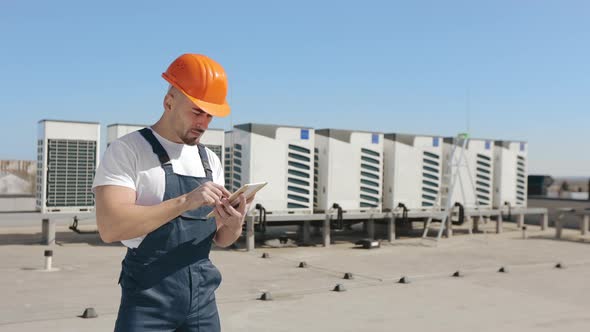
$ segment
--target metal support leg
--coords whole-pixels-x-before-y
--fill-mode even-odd
[[[252,217],[247,217],[246,224],[246,241],[247,251],[253,251],[255,248],[254,224],[254,221]]]
[[[474,216],[472,217],[473,223],[473,232],[477,233],[481,230],[479,230],[479,225],[481,221],[480,217],[478,216]]]
[[[560,214],[559,214],[555,223],[555,231],[556,229],[555,237],[558,239],[560,239],[562,234],[562,225],[563,213],[562,213]]]
[[[55,243],[56,225],[55,221],[53,221],[47,218],[43,218],[45,219],[42,219],[42,236],[41,243],[44,245],[54,245]]]
[[[302,232],[303,238],[303,242],[304,244],[308,244],[311,243],[311,223],[309,220],[305,220],[303,223]]]
[[[582,216],[581,229],[581,233],[582,235],[586,235],[587,234],[590,221],[590,215],[584,215]]]
[[[546,213],[542,215],[541,220],[541,230],[546,230],[548,228],[549,218],[548,213]]]
[[[326,216],[324,220],[323,231],[323,241],[324,247],[329,247],[330,245],[331,240],[330,237],[330,221],[331,217],[330,214],[326,214]]]
[[[388,221],[388,239],[390,243],[393,243],[394,242],[396,237],[395,228],[395,215],[396,214],[392,213],[391,214]]]
[[[449,215],[446,220],[446,225],[445,229],[447,237],[447,238],[451,238],[453,236],[453,232],[452,225],[453,227],[452,221],[452,217],[451,219],[452,214],[449,214]]]
[[[431,216],[426,219],[425,219],[424,223],[423,232],[422,238],[426,238],[427,235],[433,218],[432,216]]]
[[[374,220],[372,217],[366,221],[367,225],[367,237],[371,239],[374,239],[375,237],[375,225]]]
[[[523,214],[519,214],[518,217],[517,226],[520,230],[524,225],[525,221],[525,215]]]

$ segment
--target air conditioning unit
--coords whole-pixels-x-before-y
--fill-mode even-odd
[[[384,194],[383,209],[392,210],[403,204],[408,210],[427,210],[441,202],[437,198],[442,178],[443,158],[443,137],[426,135],[396,134],[397,133],[385,134],[384,145]]]
[[[459,172],[455,185],[451,199],[451,204],[459,203],[468,208],[474,208],[478,206],[481,208],[491,208],[493,203],[494,160],[494,141],[486,139],[473,139],[469,138],[465,149],[463,161],[451,171]],[[455,152],[453,164],[457,164],[462,150],[460,139],[453,137],[448,137],[444,139],[444,149],[445,161],[444,166],[452,164],[447,162],[450,157],[454,143],[458,144]],[[443,195],[441,203],[444,205],[449,195]],[[443,169],[443,175],[452,170]]]
[[[94,197],[91,189],[99,155],[100,127],[99,123],[89,122],[79,122],[52,120],[41,120],[38,124],[38,141],[36,207],[42,213],[64,213],[85,212],[94,210]]]
[[[107,148],[115,140],[130,133],[134,132],[149,126],[148,125],[132,124],[120,124],[111,124],[107,126]]]
[[[494,170],[494,183],[493,206],[496,208],[502,208],[507,202],[510,206],[527,207],[527,180],[528,176],[527,167],[527,143],[520,141],[496,141],[494,153],[495,157]]]
[[[231,154],[231,161],[226,161],[225,165],[230,167],[231,185],[232,192],[243,184],[259,182],[268,182],[267,186],[258,193],[254,202],[254,206],[259,203],[266,209],[267,213],[278,214],[313,214],[313,208],[314,133],[312,128],[248,123],[234,126],[234,130],[226,134],[226,142],[233,142],[225,152]]]
[[[344,210],[348,212],[381,212],[382,204],[383,144],[383,134],[379,133],[333,129],[315,130],[314,207],[317,213],[328,211],[336,203]]]
[[[200,139],[200,143],[204,145],[217,155],[220,160],[223,166],[223,160],[224,154],[223,154],[225,143],[225,134],[223,129],[208,128]]]
[[[235,192],[240,188],[241,184],[240,180],[233,179],[233,171],[234,165],[233,156],[234,150],[233,135],[233,131],[229,130],[224,133],[224,170],[225,185],[226,189],[231,192]],[[237,158],[236,171],[241,174],[241,158]]]

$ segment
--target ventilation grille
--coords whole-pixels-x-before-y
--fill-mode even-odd
[[[364,148],[362,148],[361,153],[360,199],[360,207],[369,207],[373,208],[378,206],[380,202],[381,192],[381,156],[379,152]]]
[[[310,192],[311,184],[311,167],[312,163],[311,152],[308,148],[290,144],[288,146],[288,165],[287,169],[288,175],[287,198],[287,207],[295,209],[302,208],[310,208],[311,197],[312,193]],[[314,163],[314,172],[316,167]]]
[[[232,192],[236,191],[241,187],[242,183],[242,145],[238,144],[233,144],[232,162],[230,168],[231,178],[230,176]]]
[[[42,200],[43,174],[43,140],[38,140],[37,157],[36,192],[36,206],[40,209],[42,206]]]
[[[231,192],[233,192],[234,191],[232,185],[232,172],[231,170],[233,165],[233,161],[232,154],[233,148],[231,147],[225,147],[224,162],[225,187]]]
[[[476,165],[476,181],[475,186],[477,201],[479,205],[490,205],[492,192],[491,187],[492,189],[492,161],[490,157],[481,154],[477,154]]]
[[[223,162],[222,147],[221,145],[220,145],[204,145],[217,155],[221,162],[222,160]]]
[[[422,207],[430,207],[435,205],[440,185],[441,163],[439,155],[428,151],[424,151],[423,156],[422,185]]]
[[[96,141],[74,140],[48,140],[47,169],[47,178],[46,207],[94,206],[94,197],[91,191],[96,165]]]
[[[517,156],[517,161],[516,170],[517,168],[516,177],[516,203],[520,205],[524,205],[526,196],[525,194],[526,192],[526,162],[525,158],[521,156]]]
[[[313,203],[314,208],[318,208],[318,196],[319,176],[319,152],[318,148],[314,148],[314,188],[313,192],[314,194],[313,199],[314,205]]]

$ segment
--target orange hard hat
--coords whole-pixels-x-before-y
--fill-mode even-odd
[[[219,63],[206,56],[198,54],[184,54],[174,60],[162,75],[163,78],[180,91],[194,103],[198,107],[211,115],[221,117],[227,116],[230,112],[230,108],[226,100],[228,84],[224,69]]]

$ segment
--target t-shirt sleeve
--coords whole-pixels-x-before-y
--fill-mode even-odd
[[[136,166],[137,160],[133,151],[125,142],[118,140],[112,142],[106,150],[102,158],[96,171],[92,189],[94,193],[97,186],[111,185],[115,185],[127,187],[136,190],[136,179],[137,181]]]
[[[207,148],[207,154],[210,161],[212,172],[213,182],[220,185],[225,186],[224,171],[223,166],[218,156],[214,152]]]

